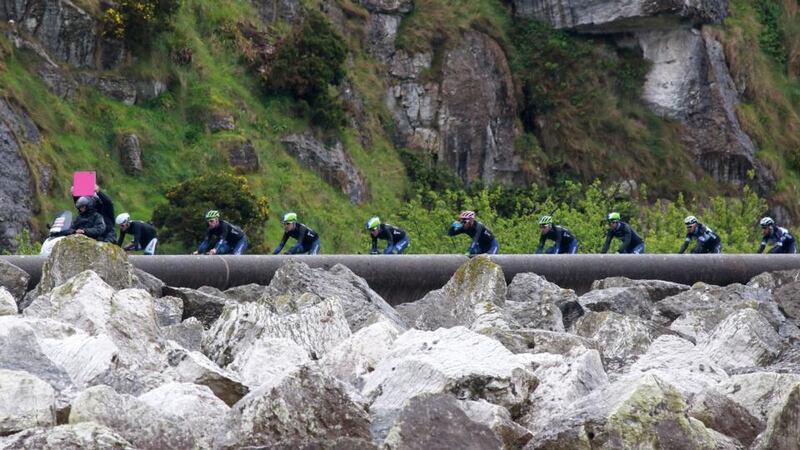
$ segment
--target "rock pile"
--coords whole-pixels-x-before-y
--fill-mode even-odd
[[[392,308],[362,280],[341,265],[326,271],[291,262],[279,270],[269,286],[246,285],[225,291],[168,287],[149,290],[115,247],[74,236],[62,240],[50,256],[40,286],[24,296],[19,292],[20,276],[0,277],[0,300],[11,305],[0,318],[0,448],[226,449],[231,448],[443,448],[564,449],[629,448],[800,449],[800,356],[793,290],[800,271],[758,275],[748,285],[712,286],[699,283],[692,287],[652,280],[600,279],[581,297],[534,274],[520,274],[507,286],[501,269],[487,257],[476,257],[460,268],[446,285],[415,303]]]

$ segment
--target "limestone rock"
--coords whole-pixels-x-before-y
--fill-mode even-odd
[[[368,11],[389,14],[403,14],[411,12],[414,6],[414,0],[359,0],[359,3],[365,7]]]
[[[728,374],[719,366],[701,351],[699,347],[686,340],[676,336],[666,335],[657,338],[648,349],[630,368],[627,377],[636,377],[645,374],[652,374],[669,383],[679,390],[687,397],[705,392],[728,380]]]
[[[563,331],[571,326],[578,317],[583,314],[583,310],[578,301],[577,295],[571,289],[563,289],[553,283],[548,282],[545,278],[533,273],[522,273],[516,275],[508,286],[507,297],[510,315],[524,328],[537,328],[555,331]],[[526,308],[522,311],[538,310],[542,313],[537,315],[541,319],[535,320],[535,316],[524,315],[520,312],[515,311],[515,305],[511,302],[528,303],[540,306]],[[559,310],[559,314],[551,309],[549,305],[555,305]],[[561,326],[555,322],[561,316]]]
[[[398,413],[409,399],[423,394],[448,392],[460,399],[476,400],[483,399],[506,408],[519,414],[527,408],[529,395],[536,386],[536,379],[528,368],[531,355],[515,355],[490,338],[474,333],[463,327],[446,329],[442,328],[432,332],[411,329],[396,339],[390,353],[379,362],[373,371],[366,376],[362,394],[371,401],[370,409],[373,419],[373,436],[379,440],[385,436]]]
[[[233,115],[227,112],[211,112],[208,118],[207,127],[213,134],[221,131],[228,131],[236,129],[235,121]]]
[[[482,450],[502,447],[501,442],[487,426],[470,420],[468,416],[459,407],[458,403],[452,396],[444,394],[431,394],[411,399],[399,415],[396,423],[390,431],[384,443],[384,448],[394,450],[430,449],[445,443],[451,448]]]
[[[548,427],[552,417],[567,412],[570,404],[609,384],[609,379],[603,368],[600,354],[595,350],[575,349],[566,355],[557,355],[544,353],[535,355],[533,359],[535,366],[534,374],[539,381],[539,385],[531,397],[532,406],[530,412],[520,421],[528,428],[533,431],[535,435]]]
[[[251,140],[248,139],[243,141],[236,141],[232,142],[227,146],[228,160],[231,167],[241,173],[253,173],[258,171],[260,166],[259,156]]]
[[[138,397],[139,400],[154,409],[166,414],[178,417],[183,428],[194,436],[196,445],[200,448],[213,448],[214,437],[222,431],[225,417],[230,409],[224,402],[214,395],[208,387],[187,383],[171,383],[159,387]]]
[[[513,0],[515,15],[522,17],[533,17],[551,24],[555,29],[571,29],[587,33],[612,33],[627,32],[644,29],[674,28],[685,22],[696,24],[709,23],[720,23],[727,15],[727,0],[698,1],[694,0],[657,0],[653,1],[637,0],[621,2],[614,0]]]
[[[684,398],[676,388],[655,375],[646,375],[630,380],[623,380],[596,391],[571,405],[566,413],[553,418],[550,426],[546,427],[526,448],[535,449],[645,448],[715,448],[716,440],[712,433],[700,422],[686,415],[687,406]]]
[[[625,316],[608,311],[599,313],[589,313],[580,318],[574,325],[575,333],[583,337],[595,340],[601,350],[609,372],[620,372],[648,350],[652,342],[662,335],[675,333],[667,329],[637,317]]]
[[[84,390],[73,403],[68,422],[73,425],[85,422],[94,422],[104,425],[113,430],[137,448],[146,449],[181,448],[190,448],[195,446],[196,442],[193,436],[183,428],[181,419],[163,412],[132,396],[118,394],[111,388],[107,386],[97,386]]]
[[[754,417],[743,407],[716,391],[708,391],[694,397],[690,400],[688,414],[704,423],[705,426],[721,433],[735,438],[745,446],[749,447],[755,439],[765,429],[765,423]]]
[[[169,364],[176,372],[180,381],[208,387],[216,396],[228,405],[233,405],[248,393],[249,389],[243,384],[235,374],[220,368],[202,354],[195,351],[188,351],[179,347],[172,347],[169,352],[168,358]]]
[[[165,339],[174,341],[187,350],[197,351],[201,351],[204,333],[203,324],[193,316],[178,324],[169,326],[162,329],[162,334]]]
[[[352,385],[360,389],[362,377],[373,371],[378,363],[388,354],[395,340],[401,331],[389,321],[383,320],[358,331],[327,353],[320,361],[320,365],[327,374]]]
[[[127,261],[127,256],[121,248],[115,245],[101,242],[79,235],[72,235],[60,240],[56,245],[42,267],[42,276],[41,280],[33,292],[35,296],[47,293],[57,286],[64,284],[71,278],[87,270],[91,270],[113,289],[123,289],[131,287],[134,280],[134,269]]]
[[[183,302],[183,319],[194,317],[201,321],[206,328],[211,327],[220,316],[227,302],[225,298],[219,297],[188,288],[166,286],[163,290],[163,294],[180,298]]]
[[[152,79],[150,80],[140,80],[135,82],[137,103],[144,101],[154,100],[163,94],[168,90],[168,86],[166,82],[158,79]]]
[[[0,446],[5,450],[22,450],[51,448],[56,449],[115,450],[136,450],[129,442],[109,428],[93,422],[86,422],[73,425],[63,425],[55,427],[49,427],[31,428],[5,438],[0,438]]]
[[[238,374],[241,378],[243,383],[254,389],[276,378],[281,378],[287,374],[294,372],[298,367],[312,362],[309,352],[291,339],[262,336],[235,357],[232,363],[228,365],[228,369]]]
[[[800,281],[800,270],[788,270],[784,271],[766,272],[753,277],[747,284],[747,286],[767,290],[774,293],[778,289],[783,286],[795,282]]]
[[[134,268],[134,280],[131,287],[146,290],[152,297],[157,298],[162,297],[163,293],[162,291],[165,286],[164,282],[149,273],[137,268]]]
[[[504,307],[505,311],[519,327],[527,329],[538,329],[559,332],[563,332],[564,328],[563,319],[561,311],[555,304],[546,302],[522,302],[506,301]]]
[[[297,23],[303,16],[302,0],[252,0],[258,11],[262,22],[269,24],[278,21],[282,21],[291,24]]]
[[[581,296],[579,299],[581,306],[585,309],[597,312],[610,311],[623,315],[636,316],[646,320],[650,319],[652,312],[649,296],[641,289],[637,287],[616,287],[612,288],[593,290]]]
[[[724,368],[731,369],[755,366],[764,366],[774,361],[783,349],[784,344],[780,337],[765,319],[753,309],[743,309],[727,318],[717,326],[708,338],[702,345],[703,350],[711,359]]]
[[[720,384],[719,391],[747,409],[749,413],[762,422],[768,421],[773,411],[777,410],[780,404],[795,384],[800,383],[800,374],[782,374],[770,372],[756,372],[752,373],[734,375]]]
[[[139,138],[136,134],[128,133],[121,136],[118,140],[117,146],[121,164],[126,173],[130,175],[136,175],[141,174],[143,170],[142,151]]]
[[[64,324],[61,330],[53,329],[55,334],[37,336],[42,351],[51,361],[68,374],[70,380],[79,390],[92,385],[105,374],[114,370],[121,351],[107,335],[91,336],[83,331]],[[36,333],[41,333],[41,329],[37,329]],[[39,322],[37,325],[42,326]]]
[[[388,61],[395,52],[395,43],[400,25],[402,20],[402,16],[395,14],[374,13],[369,15],[366,26],[365,46],[370,54],[382,61]]]
[[[0,249],[8,251],[16,251],[16,236],[24,230],[29,229],[33,213],[33,207],[34,189],[31,172],[23,156],[23,146],[28,143],[38,143],[40,136],[38,130],[28,115],[21,109],[4,99],[0,99],[0,202],[6,205],[0,213]],[[3,15],[3,7],[0,5],[0,21]],[[7,265],[3,264],[3,272],[9,270]],[[4,286],[6,282],[5,275],[2,282]]]
[[[177,297],[169,296],[166,296],[154,299],[154,311],[156,315],[158,326],[165,327],[180,324],[183,316],[183,300]]]
[[[520,329],[518,330],[498,330],[488,335],[501,343],[509,350],[514,353],[549,353],[563,355],[570,353],[574,349],[588,349],[601,350],[595,340],[586,338],[569,333],[564,333],[533,329]]]
[[[488,426],[502,444],[502,449],[515,449],[522,448],[533,436],[531,432],[525,428],[514,422],[508,410],[500,406],[492,404],[483,400],[476,401],[462,400],[457,403],[471,421]]]
[[[16,315],[18,312],[17,308],[17,304],[13,296],[9,292],[8,290],[1,286],[0,287],[0,316],[11,315]]]
[[[800,447],[800,383],[796,383],[790,389],[787,395],[783,397],[775,410],[771,415],[767,424],[767,429],[754,446],[756,450],[786,450],[795,449]]]
[[[238,302],[253,302],[259,299],[267,292],[268,288],[259,284],[251,283],[250,284],[237,286],[227,289],[224,293],[225,296]]]
[[[0,260],[0,286],[7,290],[15,300],[21,300],[27,291],[28,282],[30,277],[25,271],[3,260]]]
[[[401,304],[396,308],[408,324],[417,329],[424,330],[432,330],[457,326],[466,326],[476,330],[497,328],[502,329],[510,328],[502,314],[502,308],[505,303],[507,287],[501,267],[493,262],[486,256],[477,256],[461,266],[443,288],[429,293],[422,299],[412,303]]]
[[[317,173],[327,182],[337,188],[349,198],[352,203],[360,204],[368,199],[368,190],[363,176],[346,153],[343,144],[338,141],[332,146],[326,146],[312,136],[305,134],[293,134],[284,136],[280,141],[285,145],[287,152],[303,164]]]
[[[345,437],[369,440],[369,418],[366,412],[351,401],[335,380],[306,366],[292,373],[263,385],[244,398],[231,409],[224,424],[225,432],[217,442],[217,448],[238,448],[248,446],[278,446],[288,442],[299,443],[323,440],[327,441]]]
[[[654,303],[662,300],[667,297],[673,296],[690,289],[690,286],[678,283],[660,280],[635,280],[624,277],[612,277],[594,281],[591,286],[591,290],[611,288],[614,287],[638,287],[644,290],[648,294],[650,301]]]
[[[117,99],[127,106],[133,106],[136,102],[136,97],[137,93],[135,84],[129,79],[122,77],[110,75],[97,75],[93,73],[86,72],[79,75],[79,80],[84,84],[94,87],[107,96]]]
[[[0,369],[0,436],[12,434],[25,429],[41,426],[55,426],[56,415],[55,394],[51,386],[37,377],[25,372]]]
[[[329,270],[309,268],[306,264],[297,262],[289,262],[277,270],[272,279],[269,286],[269,293],[265,295],[265,299],[280,299],[289,296],[299,296],[306,292],[314,294],[324,299],[336,297],[341,303],[352,333],[379,320],[383,317],[388,319],[400,328],[405,329],[406,325],[404,321],[400,316],[383,298],[370,288],[364,279],[356,275],[344,265],[336,264]]]
[[[256,344],[259,340],[267,338],[282,338],[291,340],[303,348],[311,359],[318,359],[352,334],[345,319],[341,303],[337,298],[322,300],[311,294],[303,294],[297,302],[307,304],[293,313],[281,314],[273,311],[269,305],[261,302],[229,305],[225,309],[222,316],[208,332],[205,337],[203,346],[205,354],[223,368],[233,363],[237,367],[243,367],[242,358],[246,358],[248,349]]]
[[[774,291],[774,297],[782,312],[784,312],[786,316],[795,320],[795,323],[800,323],[800,281],[784,285]]]

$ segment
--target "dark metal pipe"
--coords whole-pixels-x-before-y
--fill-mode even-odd
[[[397,256],[335,255],[303,256],[176,256],[130,256],[133,265],[157,277],[169,285],[195,288],[205,285],[223,289],[249,283],[268,284],[277,269],[290,260],[300,261],[314,268],[330,268],[339,262],[366,280],[372,288],[393,304],[417,300],[430,291],[442,287],[468,258],[461,255],[411,255]],[[759,273],[779,270],[800,269],[800,255],[615,255],[498,255],[491,258],[503,268],[507,282],[511,281],[516,274],[530,272],[536,273],[561,286],[582,293],[589,289],[593,281],[612,276],[624,276],[635,279],[657,279],[687,284],[692,284],[698,281],[719,285],[744,283]],[[44,258],[33,256],[2,256],[0,258],[21,268],[31,275],[31,287],[38,283]]]

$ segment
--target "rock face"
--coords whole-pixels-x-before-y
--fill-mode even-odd
[[[136,134],[128,133],[130,134],[125,134],[120,137],[118,145],[120,160],[125,171],[130,175],[135,175],[139,174],[143,171],[142,152],[139,138]]]
[[[791,389],[787,395],[782,398],[778,406],[769,419],[765,433],[761,436],[755,447],[759,450],[775,449],[776,450],[788,450],[800,447],[800,383],[796,383]]]
[[[4,99],[0,99],[0,201],[5,206],[0,214],[0,249],[12,252],[16,250],[16,237],[21,231],[30,229],[35,189],[32,182],[33,177],[23,156],[22,146],[26,144],[35,144],[40,142],[41,138],[39,131],[28,115],[21,109]],[[2,6],[0,6],[0,16],[2,16]]]
[[[233,168],[242,173],[248,173],[257,172],[260,166],[258,155],[252,141],[248,140],[232,143],[227,147],[228,155],[228,159],[229,163]]]
[[[101,35],[101,23],[70,0],[20,0],[1,2],[0,7],[0,19],[4,22],[11,20],[15,21],[18,31],[28,33],[37,39],[51,56],[74,67],[109,69],[122,62],[125,52],[123,47],[117,42],[106,40]]]
[[[653,28],[673,28],[683,23],[699,24],[708,23],[720,23],[727,15],[727,0],[633,0],[622,2],[614,0],[513,0],[515,15],[522,17],[533,17],[549,23],[556,29],[571,29],[581,32],[607,34]]]
[[[355,204],[360,204],[368,199],[368,190],[364,178],[345,151],[342,143],[337,141],[333,146],[326,146],[311,136],[294,134],[285,136],[281,140],[288,152],[304,165],[319,174],[325,181],[341,190]]]
[[[423,82],[420,75],[423,70],[430,70],[433,58],[430,53],[410,55],[403,51],[395,52],[391,62],[391,73],[393,80],[386,98],[386,104],[393,114],[397,128],[395,139],[398,145],[435,154],[438,160],[448,165],[465,181],[508,183],[519,181],[520,175],[517,156],[514,152],[513,142],[519,133],[516,123],[516,107],[513,82],[505,54],[496,42],[484,34],[476,32],[466,32],[460,45],[445,54],[442,69],[442,79],[440,83]]]

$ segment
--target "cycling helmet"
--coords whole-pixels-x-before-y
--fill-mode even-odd
[[[770,217],[763,217],[760,221],[760,222],[761,227],[765,227],[776,224],[775,223],[774,220]]]
[[[217,210],[209,210],[205,215],[205,219],[208,220],[215,219],[219,219],[220,217],[220,212]]]
[[[381,223],[380,218],[376,216],[367,220],[365,224],[365,229],[369,231],[369,230],[373,230],[378,228],[378,227]]]
[[[78,210],[79,209],[83,207],[90,207],[93,203],[93,199],[90,197],[86,196],[82,196],[76,201],[75,206]]]
[[[616,221],[620,221],[621,220],[621,216],[620,213],[616,212],[613,212],[608,214],[607,219],[610,222]]]
[[[552,216],[546,215],[540,218],[538,222],[539,225],[549,225],[553,224],[553,221]]]
[[[459,216],[460,221],[461,220],[474,220],[476,215],[474,211],[473,211],[465,210],[467,211],[462,211]]]
[[[117,225],[122,225],[127,223],[130,221],[130,217],[129,213],[121,213],[123,214],[119,214],[116,218],[115,221]]]
[[[285,213],[282,219],[282,223],[286,224],[287,223],[293,223],[297,221],[297,214],[293,212],[287,212],[289,213]]]
[[[688,216],[684,219],[684,223],[685,225],[689,225],[696,224],[698,221],[696,217],[692,215],[689,216]]]

